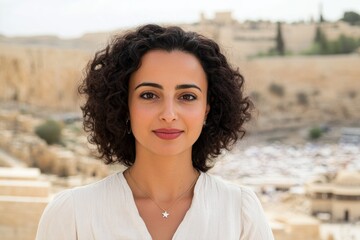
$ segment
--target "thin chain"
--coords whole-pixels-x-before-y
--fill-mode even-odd
[[[131,171],[129,167],[128,172],[128,174],[130,178],[135,184],[139,191],[143,192],[146,196],[154,202],[157,207],[163,211],[162,216],[167,219],[170,214],[167,212],[170,211],[172,208],[195,184],[199,176],[195,178],[191,185],[181,194],[176,198],[169,208],[165,209],[160,206],[147,192],[143,190],[140,186],[134,179],[131,174]]]

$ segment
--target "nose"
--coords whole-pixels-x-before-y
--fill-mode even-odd
[[[173,100],[171,99],[167,99],[169,100],[164,101],[161,113],[160,114],[160,118],[161,120],[169,123],[177,119],[177,113],[175,104]]]

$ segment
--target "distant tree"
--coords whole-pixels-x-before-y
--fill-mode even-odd
[[[284,55],[285,53],[285,45],[282,33],[281,22],[277,22],[277,27],[276,44],[276,51],[277,51],[279,55]]]
[[[321,41],[322,35],[323,34],[321,29],[319,25],[317,25],[315,32],[314,42],[317,43],[319,43]]]
[[[320,3],[319,8],[319,23],[322,23],[326,21],[323,16],[323,7],[322,3]]]
[[[316,44],[319,49],[319,53],[322,54],[326,54],[328,50],[328,42],[327,38],[325,34],[322,30],[320,25],[317,25],[315,33],[314,43]]]
[[[360,46],[360,38],[355,38],[347,36],[341,34],[338,38],[334,40],[328,41],[320,26],[317,26],[315,34],[313,46],[311,47],[307,53],[308,54],[312,55],[317,54],[323,55],[334,54],[347,54],[352,53],[357,50]]]
[[[349,24],[354,25],[360,25],[360,15],[358,13],[351,11],[347,11],[349,12],[345,12],[343,18],[340,20],[342,20],[349,23]]]
[[[344,35],[340,35],[340,37],[334,43],[334,44],[337,48],[334,49],[334,52],[337,53],[345,53],[345,54],[353,52],[356,48],[360,46],[360,45],[354,38],[348,37]]]

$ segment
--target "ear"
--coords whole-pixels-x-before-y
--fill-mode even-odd
[[[210,110],[210,105],[208,104],[207,103],[205,115],[205,119],[206,119],[208,114]]]

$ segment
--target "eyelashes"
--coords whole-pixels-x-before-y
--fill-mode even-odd
[[[185,101],[188,102],[195,101],[197,98],[198,97],[194,94],[186,93],[180,95],[179,100]],[[145,92],[141,94],[140,93],[140,98],[144,99],[145,100],[154,100],[159,98],[155,93],[149,92]]]
[[[143,93],[139,96],[143,99],[154,99],[158,97],[153,93],[149,92],[144,92],[146,93]]]
[[[193,101],[197,99],[197,97],[195,95],[191,94],[182,94],[180,98],[186,101]]]

